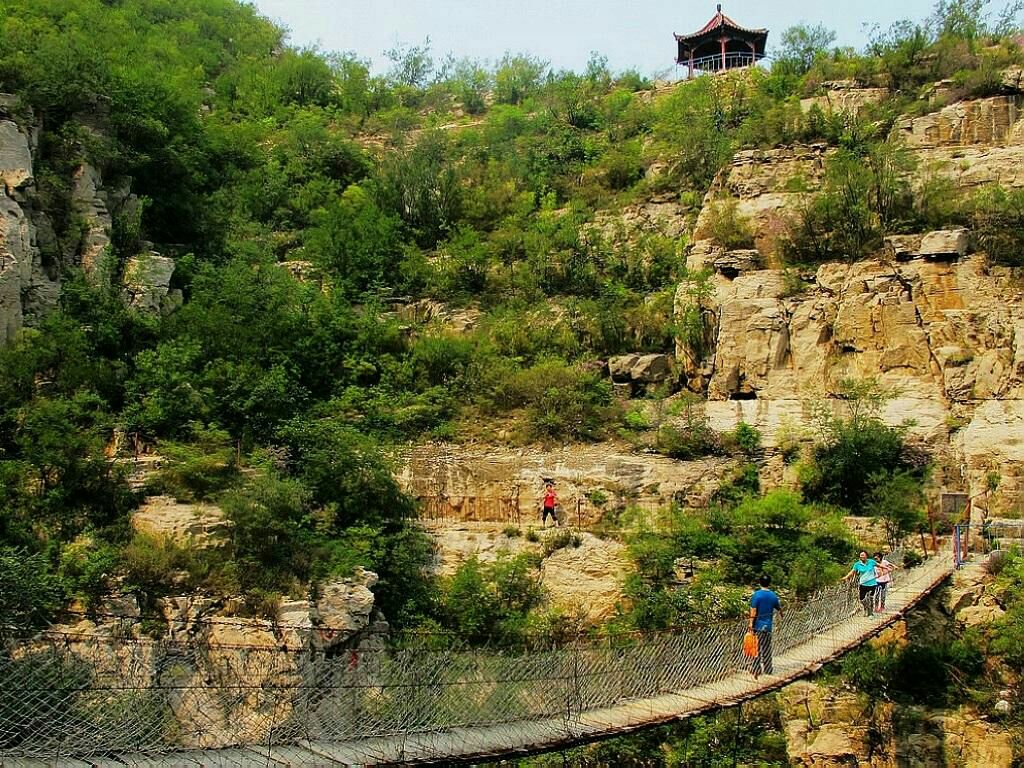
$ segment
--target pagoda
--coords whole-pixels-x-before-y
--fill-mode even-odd
[[[684,35],[674,34],[678,47],[677,64],[687,64],[690,78],[697,72],[716,72],[749,66],[764,58],[768,33],[768,29],[753,29],[742,27],[723,13],[719,3],[716,13],[704,27],[695,33]]]

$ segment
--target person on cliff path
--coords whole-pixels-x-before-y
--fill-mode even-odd
[[[893,571],[898,567],[889,560],[886,557],[882,552],[878,552],[875,556],[878,566],[877,584],[875,596],[875,609],[879,612],[886,612],[886,598],[889,585],[891,583]]]
[[[870,617],[874,615],[875,597],[877,586],[878,564],[874,559],[869,558],[866,551],[861,551],[857,560],[853,565],[850,571],[843,578],[844,583],[857,576],[859,587],[859,598],[866,616]]]
[[[550,515],[555,526],[559,525],[556,511],[558,500],[557,494],[554,489],[553,483],[549,481],[545,483],[545,490],[542,505],[542,528],[546,528],[546,519]]]
[[[761,674],[773,674],[773,663],[772,636],[774,615],[776,611],[782,616],[782,610],[780,600],[777,594],[769,588],[770,584],[770,577],[764,574],[760,580],[760,588],[753,593],[750,603],[749,622],[750,631],[754,632],[758,640],[758,652],[753,661],[752,671],[756,679]]]

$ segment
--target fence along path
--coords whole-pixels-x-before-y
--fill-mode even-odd
[[[529,650],[484,650],[413,648],[345,651],[337,655],[253,645],[229,646],[112,636],[45,635],[9,643],[0,657],[0,765],[137,766],[255,766],[457,762],[543,751],[621,734],[741,703],[813,672],[874,635],[935,589],[953,570],[952,554],[942,553],[911,569],[898,571],[888,594],[889,613],[866,618],[850,589],[839,585],[786,612],[774,630],[775,674],[754,678],[740,650],[745,621]]]

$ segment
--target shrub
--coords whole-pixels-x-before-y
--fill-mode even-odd
[[[59,581],[50,570],[46,558],[42,555],[4,547],[0,549],[0,635],[9,627],[28,628],[42,624],[60,604],[61,592]]]
[[[118,555],[113,546],[104,542],[95,541],[87,537],[82,537],[65,547],[61,555],[59,574],[65,588],[68,592],[83,600],[89,608],[95,607],[103,596],[109,592],[110,584],[118,572]]]
[[[605,183],[612,190],[619,191],[627,189],[644,177],[644,173],[639,146],[633,142],[628,142],[609,151],[602,161],[604,172]]]
[[[713,341],[704,310],[705,303],[714,295],[714,287],[710,280],[710,272],[705,272],[695,275],[691,275],[686,282],[686,300],[678,310],[677,319],[678,326],[677,331],[679,341],[694,365],[701,364],[713,349]]]
[[[925,468],[920,467],[905,444],[906,427],[891,427],[882,422],[878,415],[886,396],[873,382],[842,382],[848,410],[847,418],[836,416],[825,405],[815,417],[823,440],[813,449],[813,465],[806,468],[802,478],[803,489],[808,499],[837,505],[862,513],[866,510],[871,492],[883,477],[902,470],[921,477]]]
[[[582,543],[582,538],[578,535],[573,533],[567,529],[560,529],[549,534],[544,538],[542,550],[544,557],[548,557],[556,551],[570,546],[577,549]]]
[[[754,244],[754,233],[748,221],[738,214],[738,201],[730,198],[712,204],[707,215],[707,230],[713,240],[728,250],[752,248]]]
[[[836,260],[853,261],[870,256],[882,244],[882,232],[877,214],[872,210],[872,172],[862,159],[845,150],[828,160],[825,182],[821,194],[808,201],[791,226],[782,243],[784,257],[791,263],[817,263]]]
[[[157,449],[164,459],[150,485],[151,492],[167,494],[185,502],[206,499],[230,487],[239,478],[239,469],[235,447],[227,432],[214,428],[207,428],[194,424],[191,428],[191,443],[164,441],[158,443]]]
[[[1005,266],[1016,267],[1024,266],[1024,190],[1005,190],[1000,187],[992,187],[981,194],[972,202],[973,212],[972,221],[979,248],[984,251],[993,263]]]
[[[531,380],[530,388],[536,388],[537,394],[527,407],[527,416],[530,435],[538,439],[556,439],[564,441],[601,439],[608,425],[614,420],[619,410],[614,401],[611,384],[594,372],[580,372],[567,366],[557,365],[545,365],[543,369],[529,372]]]
[[[656,447],[659,452],[674,458],[686,460],[698,458],[718,453],[722,447],[718,435],[712,430],[701,403],[692,397],[685,396],[678,404],[681,409],[680,418],[676,424],[662,426],[657,435]]]
[[[523,554],[513,558],[502,558],[490,565],[482,563],[474,557],[464,562],[442,588],[441,611],[444,626],[471,642],[494,640],[508,642],[522,639],[528,614],[542,603],[545,594],[535,573],[537,562],[531,555]]]
[[[891,644],[880,647],[866,645],[849,654],[841,663],[842,673],[855,688],[874,697],[895,699],[924,705],[943,706],[956,696],[964,693],[968,685],[983,673],[985,657],[975,635],[967,634],[962,637],[942,640],[925,644],[913,642],[903,647]]]
[[[761,449],[762,436],[760,431],[754,427],[744,422],[740,422],[730,435],[730,440],[738,449],[742,454],[748,457],[753,456],[759,453]]]
[[[634,405],[625,413],[624,420],[625,426],[632,431],[643,431],[651,428],[651,422],[644,408],[638,405]]]
[[[237,591],[238,585],[229,581],[218,581],[219,573],[213,573],[223,555],[199,551],[181,546],[167,538],[136,534],[120,554],[120,569],[124,576],[123,589],[139,594],[145,599],[167,594],[173,589],[179,590],[203,586],[221,592]]]
[[[875,518],[883,521],[889,546],[894,547],[903,542],[907,535],[920,531],[926,523],[924,495],[920,479],[906,471],[901,471],[876,473],[868,478],[869,491],[866,500],[866,511]]]

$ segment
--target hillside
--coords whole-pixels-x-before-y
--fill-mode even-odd
[[[475,643],[565,642],[581,634],[660,630],[745,615],[750,585],[766,573],[787,601],[799,601],[844,575],[858,550],[908,546],[919,557],[960,522],[1015,527],[1024,513],[1024,56],[1013,15],[987,15],[984,2],[940,2],[930,20],[877,32],[867,50],[834,49],[823,27],[789,30],[771,65],[671,84],[611,71],[596,53],[584,73],[558,72],[531,54],[507,54],[493,65],[462,59],[435,63],[423,45],[396,50],[385,76],[353,56],[294,48],[275,26],[235,0],[7,0],[0,14],[0,620],[23,629],[131,618],[147,633],[314,648],[317,624],[340,628],[329,649],[429,637]],[[1012,553],[980,583],[957,589],[909,632],[845,662],[816,683],[758,703],[749,723],[709,718],[571,757],[579,763],[648,759],[689,766],[735,729],[751,764],[825,764],[982,764],[1018,759],[1020,556]],[[567,529],[540,532],[539,507],[545,481],[555,481]],[[865,710],[884,721],[885,739],[845,727]],[[929,665],[942,671],[931,689],[918,679]],[[203,623],[226,615],[240,620],[227,630]],[[979,738],[1000,747],[962,757]],[[832,750],[813,739],[825,717]]]

